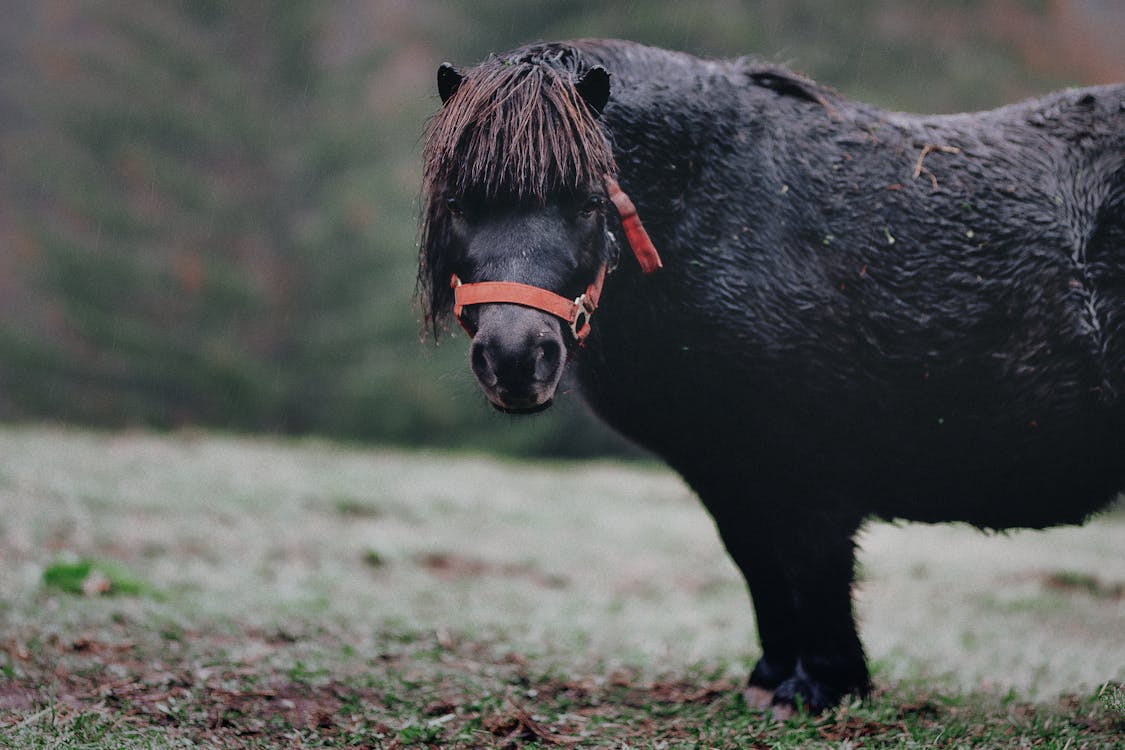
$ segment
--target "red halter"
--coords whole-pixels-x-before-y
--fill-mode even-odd
[[[516,304],[540,310],[558,317],[567,323],[577,342],[581,345],[590,332],[590,319],[597,307],[608,267],[603,263],[599,269],[595,279],[581,296],[571,300],[545,289],[516,282],[502,281],[489,281],[465,284],[454,274],[451,279],[451,285],[454,289],[454,316],[471,337],[475,335],[461,318],[464,306],[487,303],[501,303]],[[653,273],[663,267],[660,258],[637,214],[635,206],[613,177],[605,175],[605,183],[609,199],[618,211],[627,240],[634,255],[645,274]]]

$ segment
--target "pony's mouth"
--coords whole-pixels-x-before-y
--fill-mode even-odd
[[[551,407],[553,403],[553,398],[549,398],[544,401],[537,404],[525,406],[515,406],[498,403],[494,401],[489,401],[496,410],[506,414],[515,415],[529,415],[539,413],[544,411]]]

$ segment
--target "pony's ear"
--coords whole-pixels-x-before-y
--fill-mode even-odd
[[[575,84],[577,90],[585,102],[595,113],[600,114],[606,105],[610,95],[610,74],[603,66],[595,66],[586,72]]]
[[[445,62],[438,67],[437,76],[438,91],[443,105],[450,99],[457,90],[462,82],[463,78],[462,74],[457,71],[451,63]]]

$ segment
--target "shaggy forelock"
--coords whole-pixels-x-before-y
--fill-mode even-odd
[[[575,73],[571,66],[558,67],[545,63],[541,56],[513,59],[492,58],[468,72],[454,95],[429,123],[423,156],[425,184],[428,190],[459,194],[477,192],[486,196],[505,195],[542,201],[553,191],[596,183],[614,169],[612,152],[600,127],[574,87]]]

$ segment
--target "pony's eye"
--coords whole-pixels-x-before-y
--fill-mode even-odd
[[[445,201],[448,209],[452,215],[459,217],[464,215],[464,208],[462,202],[458,199],[454,197],[447,197]]]
[[[585,215],[588,216],[601,211],[605,203],[605,199],[599,195],[592,195],[587,198],[580,211]]]

